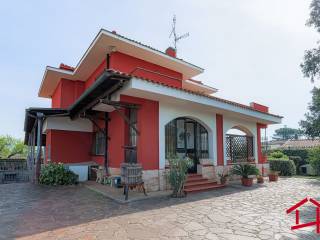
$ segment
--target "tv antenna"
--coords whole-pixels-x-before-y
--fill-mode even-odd
[[[174,15],[173,19],[172,30],[169,36],[170,39],[173,35],[173,41],[175,50],[177,51],[177,42],[180,40],[189,36],[189,33],[188,32],[179,36],[177,35],[176,28],[176,15]]]

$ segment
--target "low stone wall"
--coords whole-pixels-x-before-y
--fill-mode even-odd
[[[167,175],[169,170],[167,166],[167,168],[158,170],[143,170],[143,174],[142,176],[147,192],[157,191],[170,190],[170,185],[167,180]],[[219,166],[214,166],[211,159],[201,159],[197,167],[197,173],[202,175],[203,177],[211,180],[215,180],[220,181],[218,174],[220,173],[227,172],[231,171],[233,165]],[[263,164],[256,164],[260,171],[265,176],[269,173],[269,166],[268,162]],[[120,175],[120,168],[109,168],[110,175]],[[236,181],[240,180],[240,176],[230,175],[228,179],[231,181]]]

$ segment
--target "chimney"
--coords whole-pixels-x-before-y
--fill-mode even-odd
[[[117,33],[114,29],[112,32],[113,34],[117,34]]]
[[[165,52],[166,54],[172,57],[176,58],[176,49],[175,49],[172,47],[168,47]]]
[[[61,69],[70,71],[74,71],[75,69],[75,68],[65,64],[61,63],[59,67]]]

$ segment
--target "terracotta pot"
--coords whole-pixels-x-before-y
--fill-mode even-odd
[[[253,178],[243,178],[242,176],[241,181],[243,186],[247,186],[248,187],[252,186],[253,182]]]
[[[222,184],[226,184],[227,180],[227,178],[220,178],[220,183]]]
[[[268,177],[269,175],[269,179],[270,183],[272,181],[278,181],[278,175],[274,174],[269,174]]]
[[[262,177],[257,177],[257,183],[261,183],[260,184],[264,183],[264,178]]]

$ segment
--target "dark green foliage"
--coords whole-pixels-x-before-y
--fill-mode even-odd
[[[270,166],[270,170],[273,171],[279,172],[279,175],[284,176],[291,176],[296,174],[296,167],[293,161],[292,160],[284,159],[268,159],[269,161]]]
[[[311,90],[312,96],[312,100],[308,107],[308,111],[305,115],[305,120],[300,121],[300,125],[306,135],[310,136],[311,138],[318,137],[320,136],[320,89],[315,87],[314,87],[312,91]]]
[[[314,169],[317,175],[320,175],[320,147],[315,147],[317,148],[310,149],[309,152],[309,161],[311,165]]]
[[[299,176],[300,172],[299,166],[300,167],[302,165],[306,164],[307,162],[308,161],[304,160],[299,156],[289,156],[289,159],[293,161],[296,167],[296,172]]]
[[[317,47],[306,51],[304,57],[304,62],[300,65],[304,76],[310,78],[312,82],[316,79],[314,78],[319,78],[320,76],[320,50],[319,46]],[[318,31],[316,32],[320,33],[320,0],[312,0],[310,7],[310,17],[308,20],[306,25],[309,26],[313,27]]]
[[[248,178],[251,175],[259,175],[259,170],[255,165],[247,164],[239,164],[234,166],[233,165],[232,171],[231,169],[232,174],[240,176],[244,178]]]
[[[188,168],[190,168],[193,164],[191,159],[187,158],[181,159],[176,156],[173,156],[169,157],[170,170],[167,176],[173,191],[172,196],[175,197],[181,197],[185,196],[183,191],[185,182],[187,178],[187,174]]]
[[[284,152],[278,151],[273,151],[275,152],[271,152],[268,156],[268,160],[277,159],[289,159],[288,156],[283,153]]]
[[[303,133],[302,130],[299,129],[289,128],[285,126],[286,127],[280,128],[275,130],[275,134],[273,135],[273,139],[282,140],[294,139],[298,139]]]
[[[307,161],[308,159],[308,150],[306,149],[283,149],[285,150],[281,150],[285,155],[290,156],[297,156],[301,157],[302,160]]]
[[[77,183],[78,179],[78,175],[74,174],[72,171],[65,169],[64,165],[60,163],[50,163],[42,167],[40,176],[39,181],[40,184],[51,185],[69,185]]]

